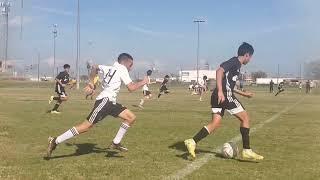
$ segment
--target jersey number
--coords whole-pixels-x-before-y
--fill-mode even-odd
[[[109,84],[115,74],[117,70],[112,70],[110,69],[106,75],[104,79],[105,83],[106,81],[108,85]]]

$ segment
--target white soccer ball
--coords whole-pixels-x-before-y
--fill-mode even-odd
[[[224,143],[222,149],[222,153],[223,157],[228,158],[236,158],[238,156],[239,152],[239,150],[236,144],[232,142],[227,142],[229,143]]]

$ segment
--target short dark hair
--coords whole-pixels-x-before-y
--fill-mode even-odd
[[[253,46],[248,43],[244,42],[239,46],[238,51],[238,56],[243,56],[247,53],[249,53],[249,55],[253,55],[254,51]]]
[[[118,61],[119,63],[125,60],[129,60],[127,59],[133,60],[133,58],[130,54],[126,53],[121,53],[118,57]]]
[[[206,75],[204,75],[203,78],[203,80],[207,80],[208,79]]]
[[[165,75],[165,78],[169,78],[169,75]]]
[[[70,65],[68,64],[66,64],[63,66],[65,70],[66,69],[69,68],[70,70]]]

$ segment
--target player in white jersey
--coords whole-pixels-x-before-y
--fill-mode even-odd
[[[143,106],[146,100],[148,100],[152,98],[152,94],[149,88],[149,85],[152,84],[157,83],[155,82],[151,82],[150,76],[152,75],[152,70],[149,70],[147,71],[148,83],[144,85],[142,89],[143,91],[143,97],[140,101],[139,105],[137,106],[140,107],[142,109],[145,107]]]
[[[117,102],[117,94],[119,93],[122,81],[126,85],[129,91],[134,91],[140,88],[144,85],[148,83],[148,77],[146,77],[141,81],[136,83],[132,82],[128,71],[130,71],[133,64],[133,60],[132,56],[126,53],[119,54],[118,61],[112,66],[105,66],[103,65],[93,66],[90,76],[90,82],[85,88],[86,92],[90,92],[94,89],[93,80],[97,73],[103,73],[102,87],[103,89],[101,93],[97,96],[95,104],[91,112],[85,121],[73,127],[64,133],[57,137],[49,137],[49,142],[47,152],[47,158],[51,157],[51,152],[55,149],[57,145],[79,134],[86,132],[96,123],[100,121],[109,115],[121,118],[123,121],[118,132],[117,133],[110,146],[110,148],[115,149],[122,151],[126,151],[129,150],[120,144],[120,143],[126,132],[131,125],[135,122],[136,116],[128,109]]]
[[[207,76],[204,75],[202,80],[199,81],[199,91],[198,89],[200,97],[199,100],[202,101],[203,93],[204,95],[207,89]]]

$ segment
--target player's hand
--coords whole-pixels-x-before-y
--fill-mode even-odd
[[[248,98],[252,98],[254,95],[254,93],[250,92],[246,92],[246,97]]]
[[[93,90],[94,89],[94,85],[92,83],[88,83],[86,87],[85,86],[84,91],[87,93],[91,93]]]
[[[223,92],[219,91],[218,94],[218,104],[223,103],[225,100],[225,96],[224,96]]]

